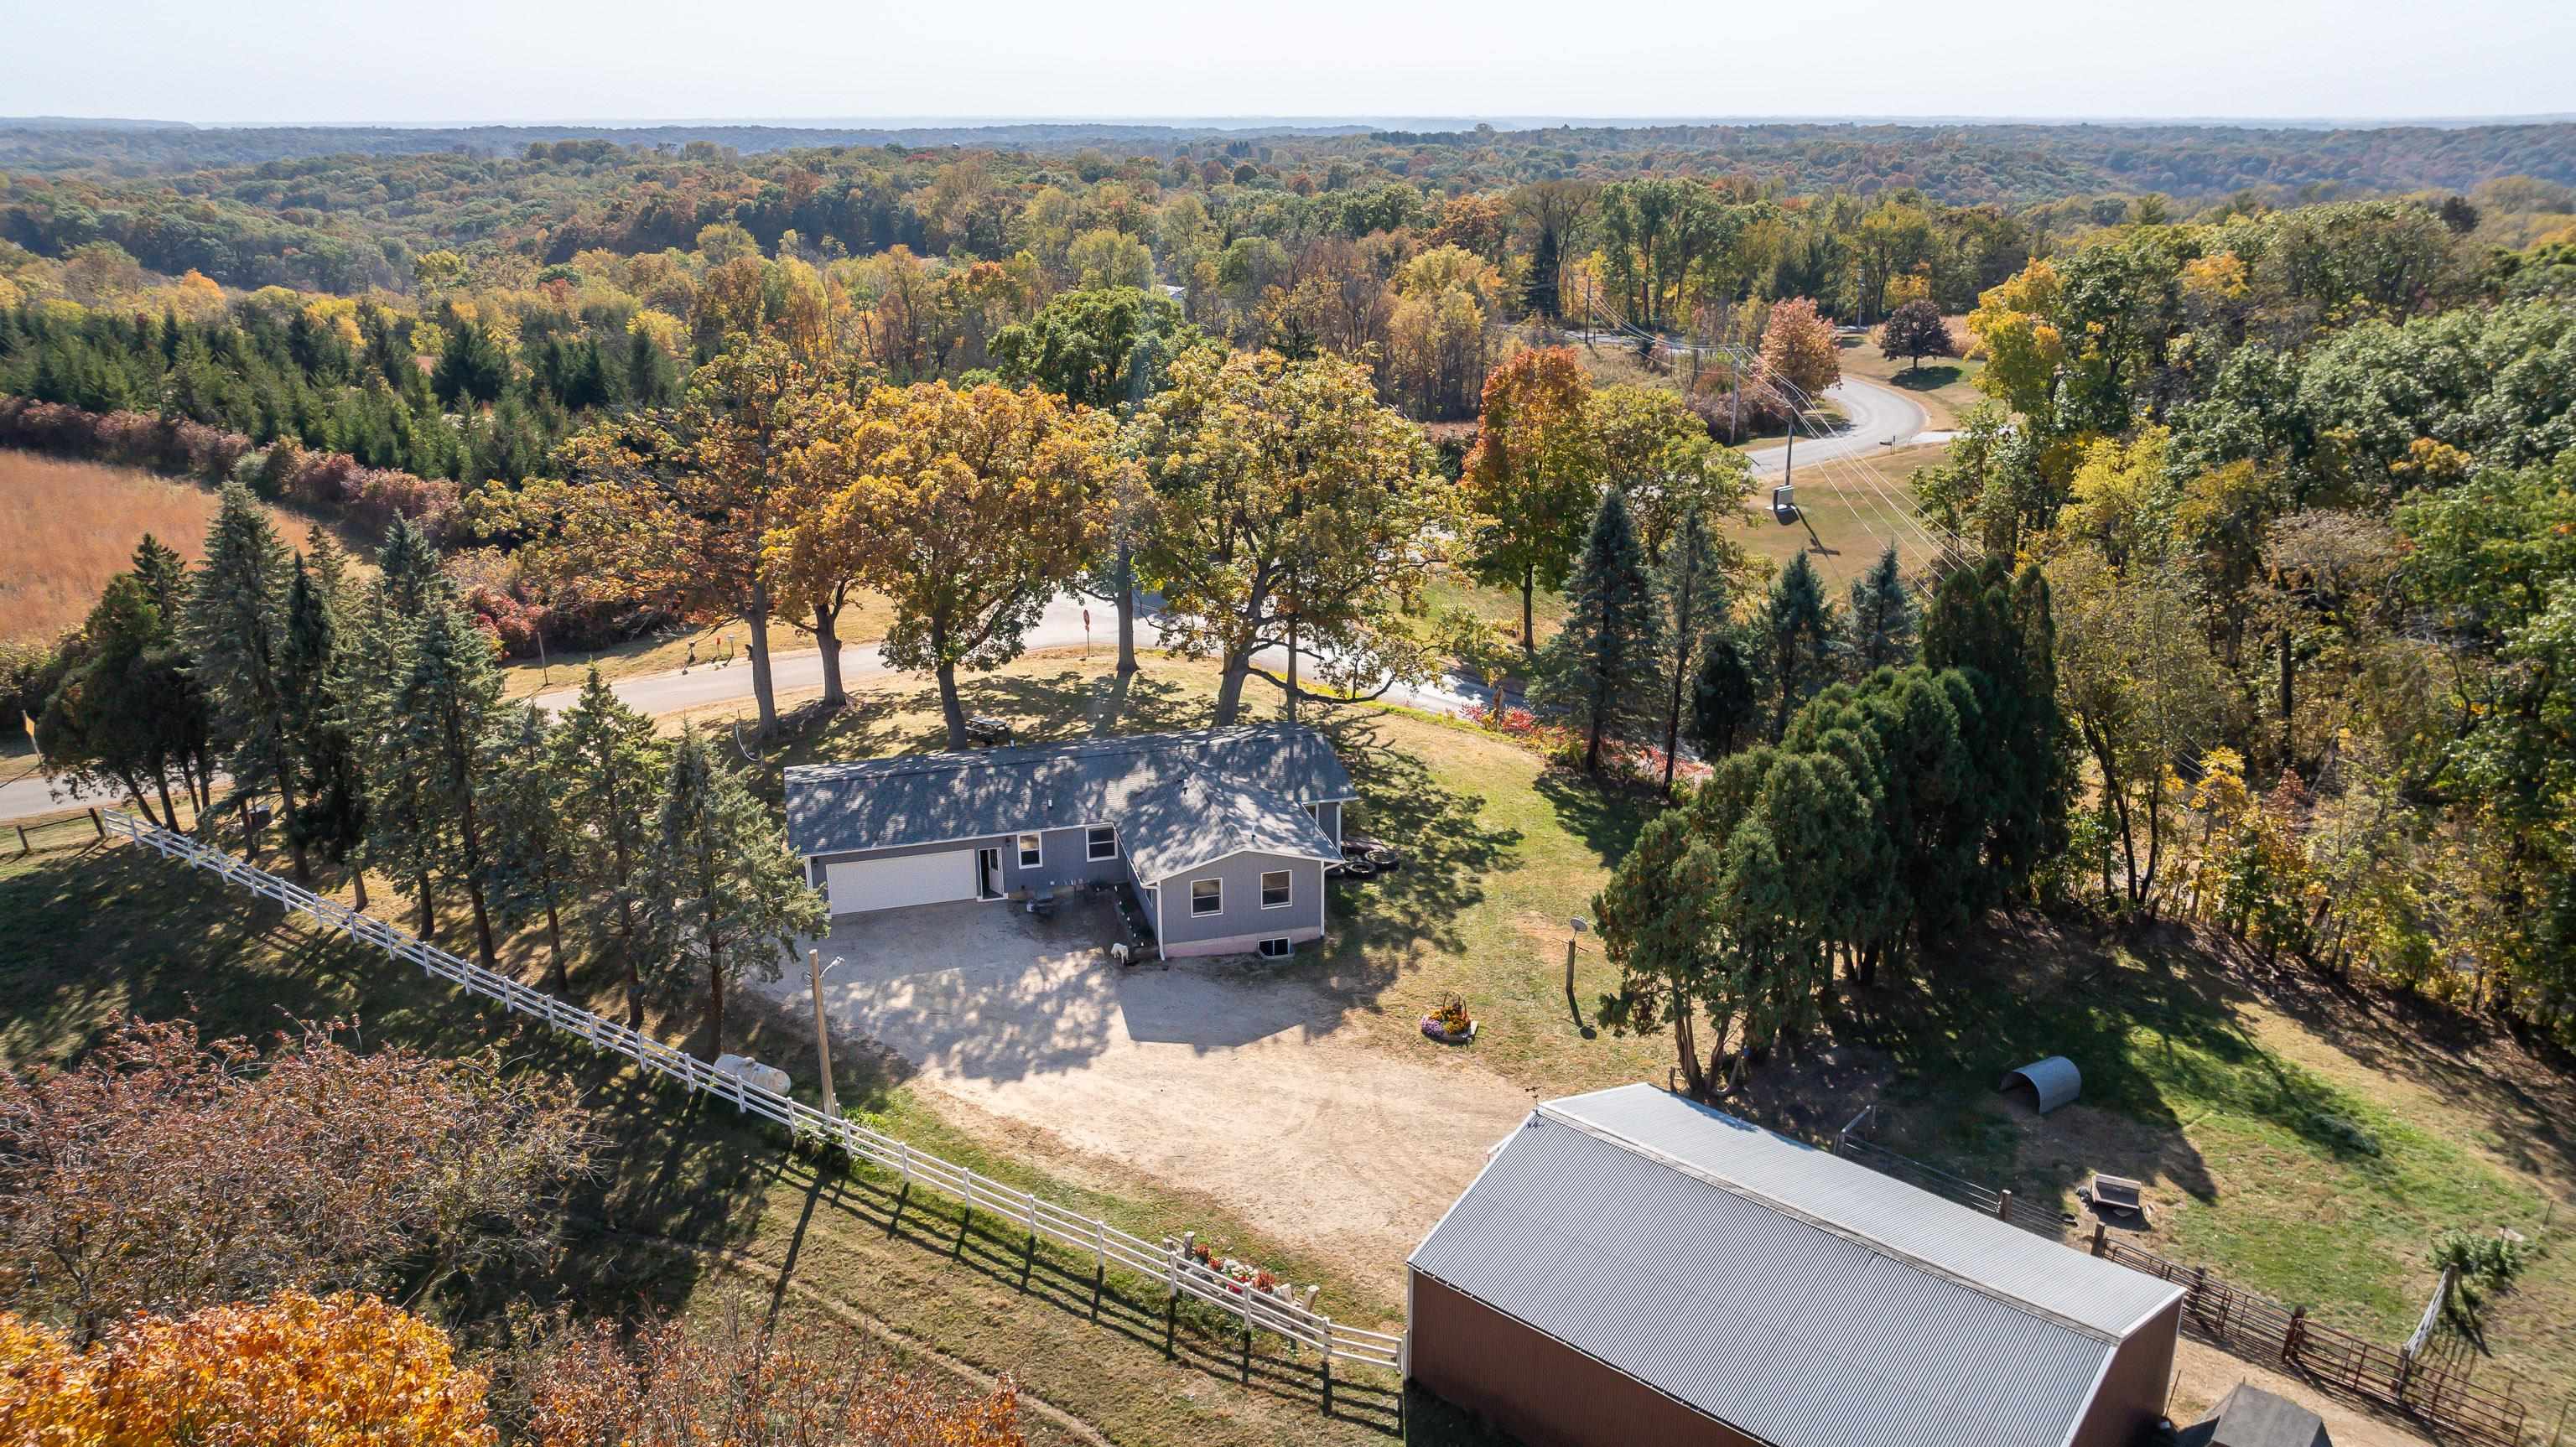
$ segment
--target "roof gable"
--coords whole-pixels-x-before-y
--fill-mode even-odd
[[[2120,1341],[2180,1290],[2052,1244],[1825,1153],[1644,1085],[1548,1103],[1534,1111],[1412,1257],[1415,1268],[1754,1437],[1786,1447],[1913,1447],[1928,1420],[1945,1423],[1944,1437],[1974,1447],[2062,1447]],[[1903,1195],[1885,1195],[1845,1173],[1871,1177]],[[1986,1242],[1988,1225],[2019,1240]]]

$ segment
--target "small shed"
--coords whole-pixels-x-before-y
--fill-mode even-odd
[[[2044,1115],[2075,1100],[2080,1093],[2081,1077],[2077,1067],[2064,1056],[2050,1056],[2008,1072],[1998,1083],[1998,1090],[2008,1090],[2019,1084],[2028,1086],[2033,1093],[2039,1115]]]
[[[2331,1440],[2320,1417],[2309,1409],[2242,1381],[2219,1402],[2208,1419],[2183,1430],[2176,1438],[2181,1447],[2331,1447]]]

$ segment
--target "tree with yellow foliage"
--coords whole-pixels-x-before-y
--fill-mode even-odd
[[[965,391],[938,382],[877,389],[856,403],[836,398],[821,404],[794,446],[787,472],[799,479],[842,479],[838,488],[780,518],[768,544],[768,566],[787,595],[800,596],[821,580],[853,575],[889,596],[895,611],[882,651],[893,666],[930,671],[936,677],[951,746],[968,747],[956,679],[960,669],[994,669],[1017,657],[1047,603],[1074,579],[1107,539],[1118,462],[1114,420],[1033,388],[1016,391],[990,384]]]
[[[59,1447],[126,1447],[187,1442],[343,1447],[390,1443],[413,1447],[487,1447],[498,1440],[486,1410],[484,1374],[456,1365],[450,1341],[436,1328],[376,1298],[345,1295],[318,1298],[291,1291],[261,1304],[227,1304],[176,1317],[133,1317],[86,1351],[76,1351],[66,1337],[8,1314],[0,1314],[0,1439]]]

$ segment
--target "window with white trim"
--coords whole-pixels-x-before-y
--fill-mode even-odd
[[[1266,871],[1260,876],[1261,908],[1266,909],[1286,908],[1292,901],[1292,877],[1290,871]]]
[[[1278,958],[1290,956],[1293,952],[1293,941],[1288,937],[1283,936],[1265,939],[1259,942],[1257,948],[1260,955],[1265,957]]]
[[[1192,880],[1191,887],[1191,915],[1196,916],[1216,915],[1222,912],[1222,880],[1214,878]]]
[[[1023,868],[1039,867],[1043,861],[1042,835],[1035,833],[1025,833],[1017,836],[1018,864]]]
[[[1118,852],[1116,826],[1102,825],[1088,827],[1086,839],[1086,859],[1094,861],[1116,858]]]

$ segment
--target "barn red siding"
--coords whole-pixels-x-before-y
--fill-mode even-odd
[[[2164,1414],[2173,1371],[2183,1299],[2178,1297],[2170,1306],[2129,1335],[2115,1353],[2094,1396],[2068,1447],[2128,1447],[2143,1426]]]
[[[1429,1392],[1475,1413],[1532,1447],[1629,1447],[1645,1443],[1692,1447],[1766,1447],[1761,1443],[1417,1271],[1412,1274],[1411,1332],[1413,1378]]]

